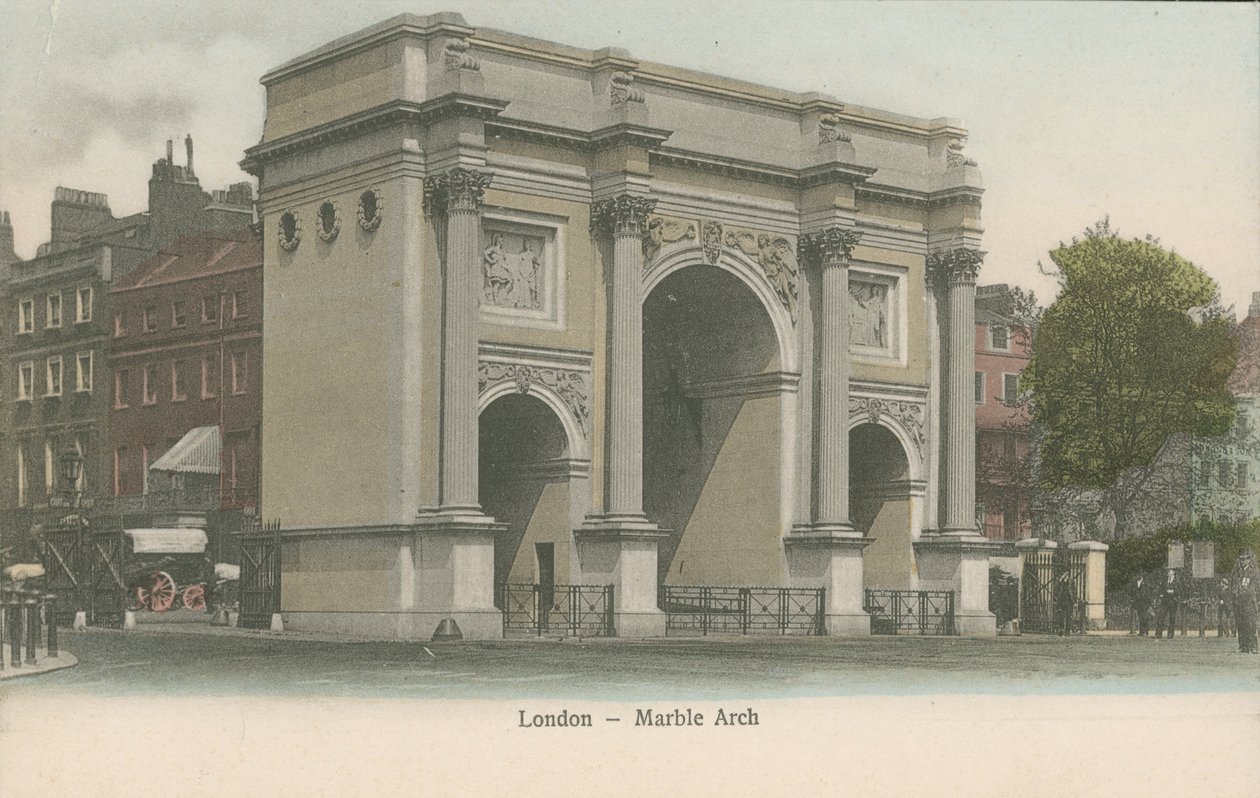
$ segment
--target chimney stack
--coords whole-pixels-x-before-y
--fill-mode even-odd
[[[1260,292],[1252,292],[1251,302],[1248,314],[1249,317],[1253,317],[1260,318]]]
[[[187,160],[186,164],[187,174],[189,178],[193,177],[195,174],[193,166],[193,142],[191,134],[186,134],[185,140]]]
[[[3,211],[0,215],[0,266],[11,263],[15,263],[20,261],[14,250],[14,234],[9,211]]]
[[[173,140],[168,139],[166,143],[166,160],[168,165],[173,165]]]

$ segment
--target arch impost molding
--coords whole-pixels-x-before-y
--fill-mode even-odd
[[[481,343],[479,350],[478,366],[479,412],[497,398],[512,393],[532,395],[546,403],[556,412],[566,431],[574,457],[581,458],[587,456],[590,431],[591,357],[589,353],[499,344]]]

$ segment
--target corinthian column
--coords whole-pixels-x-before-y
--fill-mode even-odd
[[[943,393],[944,407],[942,471],[944,482],[940,497],[942,533],[977,535],[975,519],[975,411],[974,388],[975,336],[974,308],[976,278],[984,253],[973,249],[959,248],[929,255],[928,267],[938,287],[944,290],[947,336]]]
[[[819,375],[819,405],[817,451],[818,487],[817,516],[814,522],[815,528],[838,532],[850,532],[849,479],[848,387],[849,377],[849,268],[851,253],[861,234],[844,228],[830,227],[818,232],[802,234],[798,246],[802,261],[817,264],[821,279],[821,301]]]
[[[481,285],[480,220],[483,192],[493,179],[490,174],[461,167],[455,167],[442,174],[425,179],[425,187],[431,210],[444,212],[445,221],[445,244],[442,385],[440,482],[440,502],[444,511],[475,511],[479,510],[478,461],[478,382],[479,298]]]
[[[643,447],[642,440],[642,236],[646,220],[656,204],[655,200],[624,193],[610,200],[595,203],[592,209],[592,223],[596,230],[613,236],[613,260],[611,278],[610,343],[605,460],[605,517],[642,518]]]

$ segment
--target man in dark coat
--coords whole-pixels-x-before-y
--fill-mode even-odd
[[[1067,636],[1071,634],[1072,630],[1075,600],[1070,571],[1066,570],[1056,580],[1054,597],[1056,617],[1056,624],[1059,636]]]
[[[1234,602],[1234,619],[1237,627],[1240,653],[1257,653],[1257,617],[1260,613],[1258,605],[1257,584],[1258,575],[1255,553],[1246,549],[1239,555],[1231,577],[1231,590]]]
[[[1156,639],[1160,638],[1166,628],[1168,639],[1172,639],[1175,634],[1179,601],[1182,590],[1182,578],[1178,568],[1167,568],[1165,580],[1158,599]]]
[[[1151,611],[1149,578],[1144,574],[1139,574],[1132,587],[1132,603],[1133,611],[1136,616],[1140,636],[1148,636],[1150,631]]]

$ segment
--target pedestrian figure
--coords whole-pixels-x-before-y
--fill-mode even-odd
[[[1177,620],[1177,613],[1181,588],[1181,581],[1176,568],[1168,568],[1164,584],[1159,599],[1157,610],[1157,622],[1156,639],[1160,638],[1164,629],[1166,629],[1168,639],[1172,639],[1175,633]]]
[[[1150,591],[1146,574],[1139,574],[1134,583],[1132,593],[1132,602],[1133,610],[1137,620],[1140,636],[1148,636],[1150,630],[1151,612]]]
[[[1231,593],[1229,580],[1224,578],[1219,581],[1217,600],[1218,637],[1236,637],[1236,630],[1233,621],[1233,601]]]
[[[1248,549],[1240,553],[1231,577],[1231,591],[1234,604],[1234,615],[1241,653],[1257,653],[1257,618],[1260,612],[1257,602],[1257,582],[1258,574],[1255,554]]]
[[[1071,635],[1074,610],[1074,594],[1071,576],[1071,572],[1065,568],[1056,581],[1054,600],[1055,604],[1058,633],[1061,637]]]

